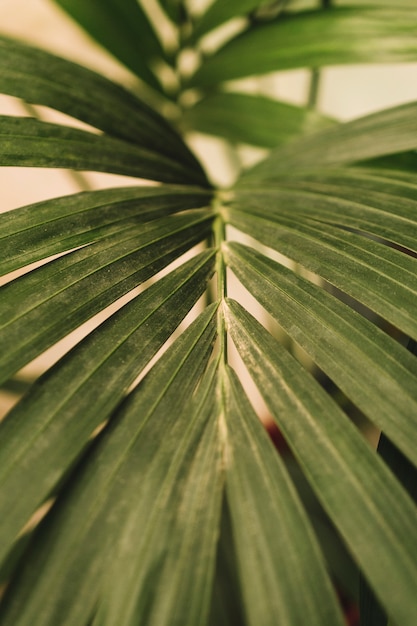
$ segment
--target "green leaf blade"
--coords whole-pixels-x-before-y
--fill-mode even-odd
[[[238,244],[230,243],[225,254],[230,267],[242,282],[282,327],[312,358],[316,363],[379,428],[387,432],[412,461],[417,464],[414,442],[417,438],[417,429],[410,417],[417,409],[416,383],[417,379],[417,364],[404,348],[357,313],[302,277],[258,253]]]
[[[204,291],[213,270],[213,251],[207,251],[192,259],[153,285],[107,320],[46,373],[0,425],[3,443],[1,454],[2,509],[0,534],[3,553],[37,505],[47,496],[85,447],[93,430],[107,419],[141,370],[168,338]],[[24,482],[32,486],[18,500],[13,496]],[[75,419],[75,415],[85,415],[81,421]],[[26,419],[27,410],[31,416],[30,423]]]
[[[305,67],[316,67],[364,62],[383,62],[416,61],[417,49],[414,34],[417,21],[417,12],[410,9],[335,7],[327,10],[302,11],[297,14],[288,14],[269,23],[251,28],[228,43],[204,63],[191,80],[191,85],[202,87],[225,81],[268,72]]]
[[[228,436],[226,452],[226,486],[238,564],[238,575],[241,579],[244,605],[249,625],[285,623],[292,626],[305,624],[306,614],[310,623],[320,625],[327,623],[342,624],[343,620],[326,574],[323,562],[302,508],[277,454],[249,404],[242,386],[230,372],[226,384],[226,406],[225,419]],[[303,590],[302,603],[299,596],[299,589]]]
[[[228,0],[226,3],[221,0],[215,0],[197,22],[193,35],[199,38],[209,31],[212,30],[223,23],[235,17],[244,16],[263,4],[266,4],[267,0]]]
[[[13,584],[0,612],[3,623],[29,624],[34,613],[39,615],[39,625],[56,624],[64,610],[68,626],[82,623],[88,619],[104,591],[105,563],[109,562],[110,571],[114,572],[113,551],[128,516],[132,504],[131,491],[135,493],[134,501],[142,504],[142,529],[149,523],[148,513],[155,507],[155,490],[163,484],[169,467],[185,435],[191,396],[207,364],[216,334],[215,303],[207,309],[170,347],[138,386],[115,412],[108,427],[104,430],[39,529],[25,560],[25,567]],[[40,567],[44,573],[43,577],[38,576]]]
[[[0,166],[60,168],[95,171],[149,179],[163,182],[197,184],[201,183],[201,175],[179,162],[124,141],[103,135],[99,135],[73,128],[39,121],[29,118],[0,116]]]
[[[216,420],[216,415],[205,416],[204,407],[199,407],[201,414],[209,421],[198,445],[193,441],[189,443],[195,448],[193,463],[185,479],[184,494],[180,503],[183,510],[173,523],[177,525],[163,570],[157,578],[157,601],[152,607],[152,612],[147,612],[144,607],[149,589],[143,585],[143,563],[137,562],[131,575],[123,581],[123,588],[116,583],[116,588],[109,598],[109,605],[103,609],[103,618],[99,615],[96,623],[110,626],[116,619],[127,626],[148,622],[154,626],[205,623],[210,603],[216,552],[216,545],[221,507],[222,484],[221,459]],[[171,531],[167,526],[169,519],[164,513],[150,519],[154,527],[145,526],[146,535],[152,545],[141,546],[146,561],[153,560],[162,536]],[[182,475],[178,473],[170,479],[171,484],[162,484],[163,494],[168,488],[176,492]],[[166,495],[161,502],[173,506],[174,500]],[[187,515],[189,519],[181,521],[182,515]],[[176,471],[182,473],[186,469],[181,467]],[[125,609],[134,602],[137,606]],[[141,590],[137,579],[142,583]],[[153,548],[153,555],[148,553]]]
[[[388,179],[382,171],[368,170],[363,172],[357,168],[333,169],[328,168],[320,173],[285,175],[272,184],[261,184],[236,192],[234,205],[249,211],[253,210],[259,212],[263,204],[268,203],[268,213],[276,216],[281,212],[287,215],[295,211],[300,219],[307,217],[316,221],[325,222],[331,227],[337,225],[375,236],[384,240],[415,251],[417,238],[416,221],[416,187],[406,181],[395,179],[393,173]]]
[[[150,69],[149,62],[165,56],[161,45],[147,17],[140,4],[134,0],[124,0],[99,2],[95,0],[91,0],[87,3],[79,0],[56,0],[56,3],[86,30],[88,34],[148,84],[158,90],[162,89],[155,75]]]
[[[0,343],[2,347],[0,361],[0,379],[5,380],[12,374],[85,321],[152,276],[209,235],[211,215],[198,212],[194,214],[163,218],[138,227],[128,223],[123,230],[92,245],[81,248],[49,263],[1,287],[0,324]]]
[[[242,626],[247,626],[247,622],[242,595],[242,591],[238,576],[238,572],[236,556],[235,541],[234,541],[229,507],[227,501],[224,497],[223,504],[221,524],[217,555],[216,570],[210,615],[208,622],[208,626],[229,626],[234,621]]]
[[[86,68],[46,52],[0,36],[0,92],[21,98],[32,104],[48,106],[103,131],[107,134],[180,161],[198,172],[202,181],[206,180],[199,163],[179,136],[164,118],[134,95],[121,86]]]
[[[2,256],[0,260],[0,274],[4,275],[31,263],[68,250],[99,240],[125,228],[129,221],[136,225],[184,210],[194,209],[209,205],[211,198],[210,194],[197,188],[165,185],[157,187],[133,187],[109,189],[80,193],[61,197],[12,210],[0,215],[0,239],[2,250]]]
[[[184,121],[186,127],[205,133],[224,137],[230,141],[250,144],[267,148],[273,148],[298,136],[319,130],[333,124],[332,120],[312,110],[299,107],[261,96],[254,96],[240,93],[224,92],[207,96],[193,107],[185,112]]]
[[[251,169],[247,170],[238,185],[256,184],[262,181],[272,181],[278,178],[284,173],[316,171],[320,168],[336,167],[342,165],[404,152],[417,149],[417,104],[413,102],[379,112],[345,123],[276,149],[267,158]]]
[[[416,262],[414,258],[365,236],[334,227],[329,223],[318,221],[300,216],[299,221],[294,220],[294,213],[283,212],[276,216],[265,218],[255,211],[255,215],[232,211],[229,214],[230,223],[272,248],[294,260],[326,280],[331,284],[377,313],[407,334],[417,336],[417,326],[415,322],[414,311],[417,284],[415,280]],[[415,239],[409,230],[410,239]]]
[[[228,327],[243,359],[302,467],[311,485],[383,604],[393,619],[405,626],[412,626],[416,619],[415,595],[417,535],[417,509],[407,495],[382,462],[370,449],[347,418],[312,378],[261,325],[233,301],[229,301],[227,312]]]

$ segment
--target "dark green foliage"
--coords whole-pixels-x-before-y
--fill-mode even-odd
[[[290,1],[216,1],[199,13],[192,2],[161,0],[158,4],[175,36],[169,45],[145,3],[130,0],[90,2],[56,0],[57,4],[135,75],[136,94],[85,68],[1,36],[0,41],[0,92],[49,108],[85,123],[82,129],[28,117],[0,117],[0,165],[105,172],[133,178],[135,184],[74,193],[0,214],[0,379],[6,392],[24,394],[0,424],[0,574],[4,592],[0,605],[0,626],[342,626],[345,622],[336,591],[357,603],[359,592],[352,581],[362,577],[362,626],[415,626],[417,622],[417,509],[414,498],[417,457],[417,359],[405,346],[408,336],[417,341],[417,187],[416,183],[417,105],[413,102],[341,125],[312,109],[314,95],[297,107],[260,94],[245,94],[227,80],[296,68],[313,68],[316,83],[323,65],[417,61],[417,9],[374,1],[370,6]],[[271,150],[261,162],[239,174],[227,189],[218,189],[188,145],[188,133],[195,131],[222,137],[236,158],[243,143]],[[30,386],[19,370],[67,337],[71,342],[57,361]],[[349,416],[353,408],[376,432],[383,431],[378,455]],[[206,49],[207,36],[234,17],[237,31],[226,41]],[[258,417],[274,419],[284,440],[277,453]],[[264,404],[255,401],[242,367],[234,365],[233,342]],[[197,67],[183,70],[183,53],[192,49]],[[255,298],[257,309],[246,303],[242,286]],[[164,72],[174,80],[167,87]]]

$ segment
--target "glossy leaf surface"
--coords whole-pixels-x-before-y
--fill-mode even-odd
[[[216,84],[220,82],[257,74],[303,67],[316,67],[364,62],[373,63],[411,61],[417,60],[417,46],[414,35],[417,22],[417,11],[407,8],[364,8],[336,7],[328,10],[315,10],[280,16],[273,22],[254,26],[228,43],[203,64],[192,79],[192,86],[206,86]]]
[[[71,127],[47,123],[28,118],[0,116],[0,166],[59,168],[105,172],[172,183],[202,184],[201,174],[192,172],[188,167],[177,161],[128,142],[104,135],[100,135]]]
[[[213,1],[206,10],[187,0],[58,1],[87,32],[142,79],[131,82],[136,94],[81,66],[0,37],[0,91],[32,104],[31,115],[48,118],[44,106],[64,114],[63,125],[16,117],[0,117],[0,165],[66,168],[145,178],[153,184],[88,191],[32,204],[0,215],[0,374],[11,405],[25,392],[0,425],[0,581],[8,586],[0,603],[0,624],[7,626],[258,626],[342,626],[344,619],[334,587],[356,599],[357,566],[390,619],[390,626],[416,626],[417,509],[405,486],[413,484],[417,462],[417,358],[404,348],[408,335],[417,338],[416,103],[409,103],[338,126],[309,109],[235,91],[223,81],[274,71],[364,62],[415,61],[417,11],[410,3],[402,5],[313,7],[313,2]],[[268,158],[242,175],[232,189],[214,190],[187,144],[195,130],[240,143],[272,149]],[[63,339],[69,342],[62,358],[34,382],[19,370]],[[223,22],[240,16],[241,32],[216,52],[210,53],[210,37],[195,42]],[[374,452],[353,423],[377,437],[379,428],[405,464]],[[254,150],[228,145],[233,170]],[[275,418],[274,446],[258,418],[269,420]],[[245,312],[246,290],[251,294],[258,321]],[[160,11],[161,23],[146,18],[151,7]],[[153,31],[169,30],[162,46]],[[254,381],[263,402],[250,391]],[[233,342],[247,369],[235,357]],[[157,105],[159,114],[141,100]]]
[[[227,92],[207,96],[186,112],[184,122],[186,127],[201,132],[221,136],[233,142],[246,143],[268,148],[273,148],[298,136],[310,133],[333,124],[331,120],[311,110],[291,105],[261,96],[256,96]]]
[[[371,583],[381,601],[394,619],[405,626],[411,626],[416,619],[417,609],[411,598],[415,595],[417,535],[417,509],[405,492],[378,457],[372,451],[338,407],[320,388],[316,382],[277,341],[239,306],[230,300],[227,318],[230,331],[239,351],[268,405],[304,470],[308,479]]]
[[[100,326],[45,374],[0,425],[2,439],[4,443],[1,449],[1,488],[3,494],[0,533],[3,554],[34,510],[49,494],[87,444],[93,430],[109,417],[139,373],[175,329],[205,289],[213,270],[213,252],[206,252],[170,273],[126,305]],[[21,484],[30,483],[31,487],[18,499],[14,498]],[[77,420],[76,415],[84,415],[84,420]],[[25,419],[29,411],[31,420]]]
[[[320,288],[276,262],[239,244],[229,244],[227,251],[228,263],[244,285],[268,311],[284,329],[367,416],[392,437],[399,447],[417,464],[417,456],[414,446],[409,444],[417,437],[416,424],[408,418],[416,411],[417,395],[416,391],[417,367],[415,360],[405,349],[363,317]]]
[[[45,105],[82,121],[108,134],[186,163],[192,169],[201,172],[201,166],[181,139],[174,131],[164,118],[125,88],[86,68],[46,52],[0,36],[0,92],[19,97],[33,104]],[[91,98],[94,93],[93,105]]]
[[[303,624],[307,612],[311,624],[342,624],[343,620],[337,607],[318,548],[293,488],[267,435],[252,410],[241,385],[232,373],[228,373],[225,383],[225,419],[228,436],[226,451],[226,485],[237,560],[238,575],[241,580],[244,605],[249,625],[263,624],[271,626],[279,622],[294,626]],[[299,603],[298,592],[303,587],[303,603]]]
[[[114,552],[122,531],[129,533],[127,522],[134,502],[138,508],[136,512],[137,530],[144,537],[137,543],[132,543],[129,554],[119,556],[130,561],[133,568],[145,558],[154,562],[153,581],[156,589],[161,577],[171,572],[158,558],[163,533],[170,529],[171,549],[175,571],[170,573],[178,578],[173,599],[183,592],[185,603],[180,614],[187,621],[189,591],[184,583],[181,559],[181,537],[189,541],[194,528],[199,541],[192,554],[183,554],[182,559],[213,560],[213,549],[205,557],[201,545],[201,524],[194,524],[184,508],[184,499],[192,494],[192,477],[178,486],[174,481],[181,467],[192,462],[192,457],[184,456],[190,439],[188,413],[192,407],[191,397],[210,356],[216,330],[213,316],[217,310],[214,304],[169,348],[149,374],[115,411],[109,424],[96,441],[88,456],[81,462],[64,494],[58,500],[36,533],[22,572],[16,577],[0,614],[4,624],[30,624],[32,614],[37,613],[40,625],[55,624],[65,610],[67,625],[84,623],[93,612],[98,600],[104,601],[108,593],[104,562],[109,562],[110,572],[115,572]],[[159,494],[163,488],[172,508],[164,524],[165,510],[154,496],[156,490]],[[196,515],[199,501],[218,497],[211,483],[209,492],[196,493]],[[154,613],[160,616],[162,598],[156,599],[149,608],[149,621]],[[209,455],[206,476],[222,477]],[[208,591],[203,587],[196,602],[207,603]],[[127,585],[128,569],[121,568],[120,585]],[[204,523],[216,529],[215,516],[210,524],[207,519],[207,508],[203,505]],[[204,582],[204,572],[211,572],[210,567],[199,567]],[[115,618],[119,624],[125,623],[119,613]],[[200,419],[200,428],[204,428],[204,415]],[[143,593],[149,583],[145,577]],[[111,603],[115,604],[114,589]],[[37,576],[41,568],[44,576]]]
[[[136,187],[118,188],[73,194],[23,207],[0,214],[0,239],[2,250],[2,256],[0,260],[0,271],[2,275],[44,258],[99,240],[127,228],[141,228],[141,223],[188,209],[198,208],[210,204],[210,195],[202,190],[185,187],[154,186],[150,187]]]
[[[272,213],[267,218],[250,208],[248,212],[229,210],[228,215],[231,224],[254,237],[261,242],[294,260],[371,309],[411,336],[415,336],[417,332],[413,313],[414,303],[416,259],[365,236],[336,228],[330,223],[301,217],[298,221],[294,219],[294,215],[284,211],[280,214]]]
[[[173,218],[177,225],[169,218],[151,222],[138,229],[128,223],[120,232],[109,236],[91,246],[87,246],[55,260],[0,288],[1,297],[0,314],[0,340],[3,350],[0,359],[0,380],[6,380],[13,373],[74,329],[120,297],[141,284],[209,234],[211,214]]]
[[[284,173],[296,170],[317,170],[323,168],[334,167],[359,161],[414,150],[417,146],[417,104],[414,102],[363,117],[311,136],[273,151],[266,159],[247,172],[242,179],[243,184],[259,181],[272,181],[278,178]]]

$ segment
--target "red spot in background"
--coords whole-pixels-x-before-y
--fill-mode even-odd
[[[266,429],[275,447],[280,454],[285,455],[292,454],[285,439],[281,431],[273,420],[269,417],[264,423]]]
[[[342,592],[338,592],[339,599],[345,618],[347,626],[360,626],[360,619],[358,607],[349,599],[344,596]]]

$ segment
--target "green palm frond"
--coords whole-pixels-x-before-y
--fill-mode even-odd
[[[103,46],[160,95],[158,112],[129,90],[85,68],[2,36],[0,40],[0,92],[62,113],[84,124],[81,128],[27,117],[0,117],[0,165],[115,173],[132,178],[134,184],[80,192],[16,208],[0,215],[0,381],[7,390],[20,388],[19,370],[66,338],[72,342],[42,376],[38,377],[0,423],[0,579],[5,588],[0,604],[0,626],[306,626],[341,626],[346,622],[336,592],[352,593],[352,577],[363,577],[363,626],[414,626],[417,622],[417,510],[413,485],[417,463],[417,359],[406,343],[417,338],[417,186],[413,172],[417,142],[416,103],[410,103],[342,124],[306,108],[230,89],[229,79],[291,68],[363,62],[417,60],[415,9],[376,6],[297,10],[297,3],[215,2],[201,14],[188,3],[164,0],[159,3],[178,35],[178,50],[168,50],[144,3],[106,1],[101,3],[57,2]],[[271,149],[264,160],[242,173],[229,189],[216,189],[179,130],[202,132]],[[202,57],[194,75],[185,77],[177,67],[182,52],[193,45],[197,54],[207,33],[234,17],[244,18],[241,32],[218,50]],[[177,75],[178,93],[170,121],[161,112],[172,95],[158,78],[162,63]],[[352,407],[383,437],[377,454],[350,415]],[[285,440],[285,449],[277,451],[258,417],[273,419]],[[246,373],[263,400],[267,416],[254,400]],[[335,561],[340,555],[349,570],[349,583]],[[249,291],[256,308],[242,295]]]

